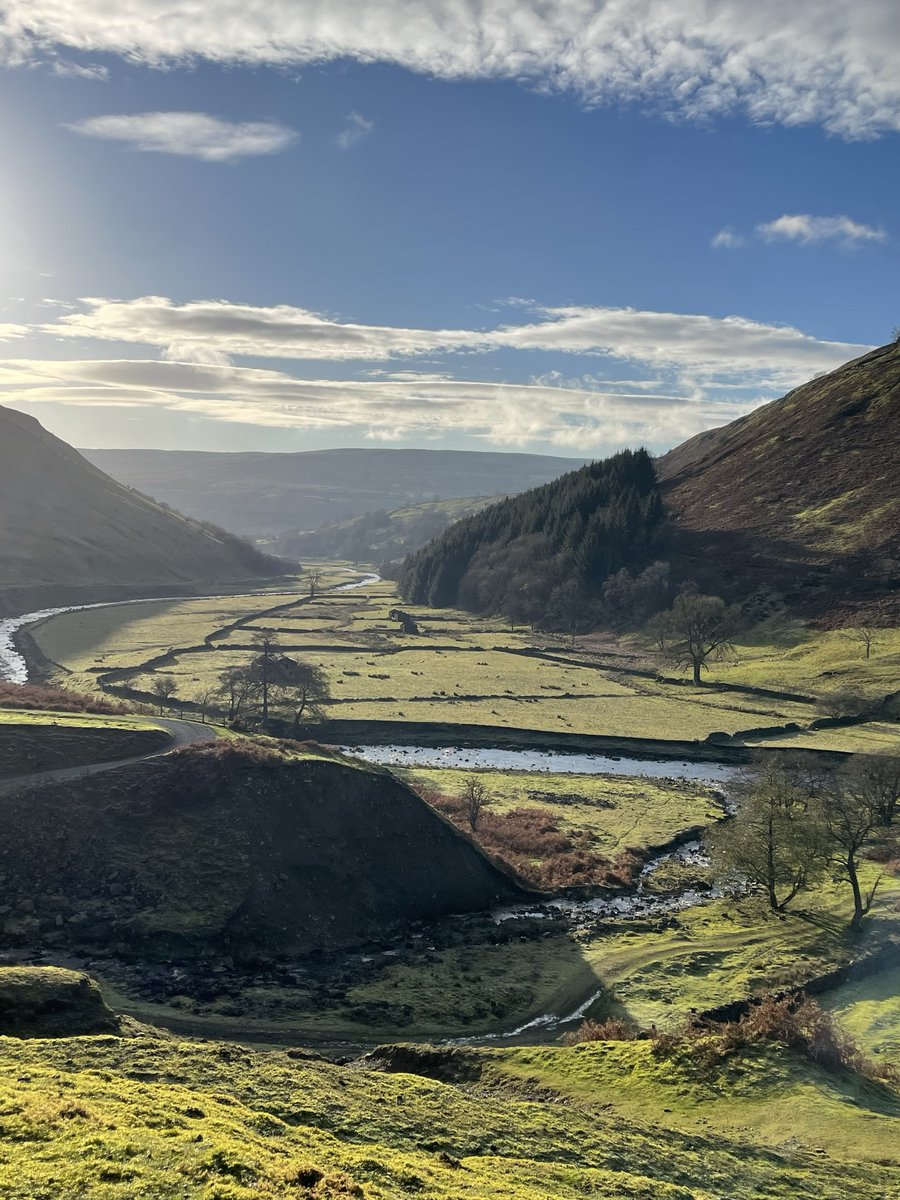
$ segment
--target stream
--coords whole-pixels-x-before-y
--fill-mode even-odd
[[[433,748],[405,745],[356,746],[340,747],[343,753],[383,766],[500,770],[578,775],[608,774],[659,779],[680,779],[716,787],[729,783],[739,772],[737,767],[705,762],[695,763],[672,759],[645,760],[618,756],[491,748]],[[491,915],[496,924],[519,920],[550,919],[564,913],[575,926],[606,920],[646,919],[680,912],[723,896],[718,888],[703,889],[687,888],[675,894],[661,895],[646,889],[653,874],[669,861],[702,867],[709,865],[700,840],[691,840],[676,848],[656,855],[644,865],[634,890],[625,895],[599,896],[582,899],[562,897],[539,904],[518,904],[495,908]],[[498,1033],[445,1040],[446,1045],[486,1045],[524,1040],[528,1042],[553,1040],[580,1021],[605,990],[596,987],[570,1011],[541,1014],[512,1029]],[[727,810],[723,801],[723,816]]]
[[[432,748],[408,745],[339,746],[340,752],[374,764],[391,767],[417,767],[474,770],[484,769],[581,775],[606,774],[647,777],[657,779],[676,778],[711,785],[728,783],[737,773],[736,767],[710,762],[690,762],[672,759],[644,759],[584,753],[575,754],[553,751],[500,749],[496,748]]]

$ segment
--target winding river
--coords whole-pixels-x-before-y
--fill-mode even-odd
[[[49,618],[67,613],[102,608],[151,603],[213,599],[241,596],[263,596],[267,594],[258,590],[242,593],[212,594],[201,596],[176,596],[150,597],[89,604],[64,606],[39,610],[17,616],[0,619],[0,680],[16,683],[28,683],[28,667],[25,658],[17,649],[15,639],[18,632],[30,625]],[[373,571],[347,583],[328,588],[322,592],[355,590],[381,581],[381,577]]]

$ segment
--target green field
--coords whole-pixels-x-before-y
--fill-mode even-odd
[[[145,1196],[158,1200],[399,1200],[427,1197],[431,1200],[581,1200],[585,1195],[621,1200],[848,1200],[883,1200],[898,1194],[898,1091],[847,1071],[829,1072],[777,1046],[749,1049],[705,1070],[685,1056],[659,1057],[648,1042],[600,1043],[576,1047],[442,1053],[401,1047],[347,1068],[298,1052],[258,1052],[235,1045],[161,1040],[146,1036],[69,1038],[55,1041],[0,1039],[0,1102],[5,1134],[0,1151],[0,1191],[11,1200],[47,1200],[58,1195],[104,1200]]]
[[[303,593],[155,603],[68,614],[46,621],[33,631],[40,649],[58,668],[57,681],[74,688],[96,688],[105,671],[128,669],[128,675],[115,681],[149,693],[160,671],[175,680],[177,700],[194,700],[215,687],[223,670],[246,663],[254,631],[275,627],[286,651],[322,667],[330,686],[329,716],[342,719],[432,722],[565,733],[687,740],[792,722],[804,727],[817,713],[812,705],[740,693],[691,688],[622,672],[616,665],[598,664],[589,653],[568,651],[551,640],[542,658],[517,653],[548,639],[451,610],[408,609],[420,624],[421,635],[407,635],[389,618],[394,586],[383,581],[352,592],[321,594],[311,601]],[[172,650],[175,655],[163,665],[143,669],[142,664]],[[332,570],[323,585],[347,578],[346,572]],[[281,606],[279,611],[260,617],[261,607]],[[194,649],[216,631],[221,631],[204,649]],[[242,625],[230,632],[225,628],[239,618]]]
[[[863,648],[842,630],[815,631],[796,621],[774,628],[762,626],[754,639],[737,638],[734,656],[710,666],[709,679],[818,695],[843,688],[857,690],[866,696],[879,697],[896,690],[900,681],[900,629],[879,629],[868,661]]]
[[[830,992],[827,998],[827,1005],[848,1031],[868,1052],[900,1066],[900,964],[847,983]]]
[[[485,785],[494,803],[492,811],[503,813],[520,807],[546,809],[561,829],[589,833],[598,852],[611,858],[631,847],[645,848],[665,845],[686,830],[709,824],[720,817],[722,812],[705,786],[680,781],[605,775],[594,776],[479,770],[476,775]],[[461,795],[465,779],[474,773],[459,769],[397,769],[393,772],[425,795],[432,791],[449,796]]]

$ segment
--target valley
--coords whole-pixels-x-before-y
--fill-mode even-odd
[[[513,1200],[601,1195],[692,1200],[891,1195],[900,1165],[878,1146],[900,1116],[896,981],[900,910],[896,817],[900,788],[900,643],[883,564],[855,594],[846,575],[819,587],[824,562],[804,550],[795,566],[814,603],[758,584],[731,603],[679,581],[692,555],[687,529],[671,532],[653,463],[642,453],[620,455],[499,503],[438,502],[446,528],[401,567],[327,557],[255,562],[254,575],[193,578],[163,591],[151,566],[143,597],[135,584],[93,596],[49,582],[0,622],[0,1050],[22,1073],[0,1099],[38,1149],[22,1178],[17,1148],[0,1145],[0,1186],[23,1200],[51,1195],[58,1182],[101,1200],[140,1194],[215,1200],[509,1196]],[[679,641],[679,611],[723,621],[697,652]],[[76,1164],[86,1152],[97,1172],[89,1186]],[[533,540],[543,512],[559,536]],[[131,1140],[117,1133],[125,1108],[133,1113]],[[357,517],[326,535],[354,539]]]
[[[136,603],[61,613],[31,625],[23,645],[34,673],[62,689],[145,706],[147,723],[156,711],[222,722],[219,676],[251,660],[255,632],[274,628],[282,651],[319,664],[330,693],[306,735],[344,749],[334,760],[379,762],[451,820],[468,778],[481,780],[491,801],[475,837],[539,889],[568,888],[569,900],[550,904],[539,894],[504,917],[452,917],[396,937],[365,936],[364,949],[348,956],[335,941],[317,966],[304,959],[229,967],[210,988],[206,968],[183,965],[173,973],[123,961],[97,947],[64,963],[91,968],[118,1009],[183,1032],[332,1047],[333,1054],[393,1038],[553,1040],[589,1011],[668,1028],[689,1009],[709,1010],[753,995],[762,982],[793,986],[814,979],[855,956],[841,920],[841,888],[817,892],[817,908],[772,919],[756,897],[718,893],[703,857],[667,860],[668,852],[722,818],[721,788],[758,749],[800,746],[841,753],[891,749],[898,739],[895,719],[869,720],[824,728],[817,696],[841,683],[880,702],[899,660],[894,632],[880,635],[867,660],[837,631],[819,631],[794,621],[756,628],[700,689],[653,668],[652,647],[634,636],[553,636],[451,610],[404,606],[418,632],[406,632],[391,616],[397,585],[349,565],[307,563],[293,589],[230,597]],[[867,954],[900,935],[893,912],[900,886],[884,880],[867,937]],[[178,917],[180,936],[209,917],[191,915],[193,901]],[[153,693],[158,677],[175,685],[164,700]],[[37,941],[38,962],[64,961]],[[648,876],[641,869],[656,854],[663,865]]]

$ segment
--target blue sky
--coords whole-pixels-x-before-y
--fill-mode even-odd
[[[798,0],[787,22],[772,0],[761,0],[756,25],[736,1],[663,0],[462,3],[342,0],[281,10],[282,0],[209,0],[192,22],[166,17],[160,0],[122,0],[112,21],[101,0],[13,0],[0,20],[0,141],[8,167],[0,210],[7,236],[0,274],[0,402],[24,409],[76,445],[278,450],[378,444],[533,450],[582,456],[641,442],[659,450],[736,415],[889,338],[897,324],[900,86],[894,77],[900,22],[889,3]]]

